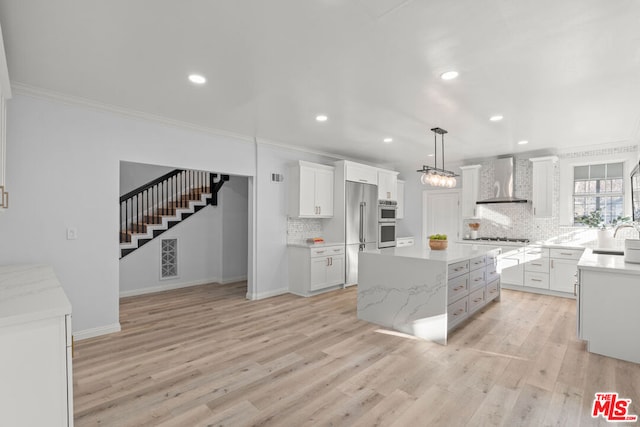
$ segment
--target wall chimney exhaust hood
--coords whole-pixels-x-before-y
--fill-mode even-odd
[[[494,163],[494,179],[492,193],[492,197],[488,199],[477,201],[476,204],[510,203],[528,203],[526,199],[519,198],[514,195],[514,179],[515,175],[514,162],[514,157],[510,157],[506,158],[499,158]]]

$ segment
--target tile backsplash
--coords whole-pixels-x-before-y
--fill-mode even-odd
[[[305,243],[308,238],[317,237],[323,237],[323,229],[322,220],[318,219],[288,218],[287,229],[287,243],[292,244]]]
[[[480,220],[464,220],[463,227],[463,236],[470,232],[468,224],[472,222],[480,222],[479,236],[492,237],[527,238],[533,241],[553,241],[557,242],[595,240],[595,231],[577,227],[559,226],[559,193],[560,179],[559,166],[555,164],[553,180],[553,215],[549,218],[534,218],[531,203],[513,203],[478,205],[478,216]],[[532,194],[532,173],[533,167],[529,159],[515,156],[515,175],[514,179],[515,195],[520,198],[531,200]],[[491,197],[494,173],[494,158],[478,163],[482,165],[479,177],[479,200]],[[634,152],[638,150],[637,146],[623,147],[562,154],[558,155],[559,159],[570,158],[591,157],[612,154]]]

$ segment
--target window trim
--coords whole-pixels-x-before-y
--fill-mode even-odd
[[[585,228],[581,225],[574,225],[573,222],[574,217],[573,204],[574,167],[607,163],[623,162],[623,180],[627,180],[631,171],[637,162],[638,154],[637,150],[632,152],[618,153],[607,155],[600,155],[570,158],[561,158],[559,161],[559,170],[560,174],[559,185],[559,226],[566,227]],[[629,185],[624,185],[623,192],[623,208],[624,216],[631,216],[631,206],[630,202],[631,194]]]

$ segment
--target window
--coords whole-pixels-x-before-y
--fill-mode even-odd
[[[598,210],[605,224],[610,224],[624,213],[623,162],[617,163],[595,164],[574,167],[574,190],[573,194],[574,214],[574,225],[582,224],[582,218]]]

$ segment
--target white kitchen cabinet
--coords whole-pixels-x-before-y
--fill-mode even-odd
[[[527,287],[542,289],[549,289],[549,249],[536,246],[532,246],[525,249],[524,282],[524,286]]]
[[[579,259],[583,252],[583,249],[558,249],[552,248],[550,251],[550,290],[567,293],[573,296],[575,291],[574,286],[577,280],[577,264]]]
[[[377,170],[378,169],[371,166],[361,164],[348,161],[344,161],[345,169],[345,178],[347,181],[351,181],[377,185],[378,181]]]
[[[334,167],[330,166],[312,163],[304,161],[300,161],[290,168],[289,179],[289,216],[299,218],[328,218],[333,216]]]
[[[555,164],[558,159],[556,156],[547,156],[549,157],[532,158],[529,160],[533,163],[532,176],[532,206],[534,218],[545,218],[552,217],[553,199],[554,187],[553,189]]]
[[[335,287],[344,284],[345,272],[345,248],[343,244],[317,247],[299,246],[291,246],[288,248],[289,256],[289,288],[292,293],[304,296],[311,296],[320,291]]]
[[[461,210],[462,218],[472,218],[477,217],[477,207],[476,203],[478,198],[479,188],[479,172],[481,165],[469,165],[467,166],[461,166],[462,192]]]
[[[390,171],[378,170],[377,174],[378,196],[378,200],[391,200],[396,201],[398,197],[397,188],[397,172]]]
[[[16,427],[25,426],[73,426],[73,384],[71,354],[71,306],[51,268],[46,266],[17,265],[0,267],[0,317],[0,341],[2,345],[0,358],[0,425]]]
[[[414,246],[415,242],[415,241],[414,237],[401,237],[396,239],[396,247],[400,248],[401,247],[407,247]]]
[[[640,340],[637,339],[640,322],[640,311],[637,304],[640,299],[640,269],[638,264],[624,263],[623,257],[612,255],[595,255],[586,252],[579,261],[579,282],[577,308],[578,337],[587,341],[587,351],[640,364]]]
[[[404,200],[405,188],[405,181],[397,180],[397,204],[396,219],[404,219],[404,208],[405,204]]]

